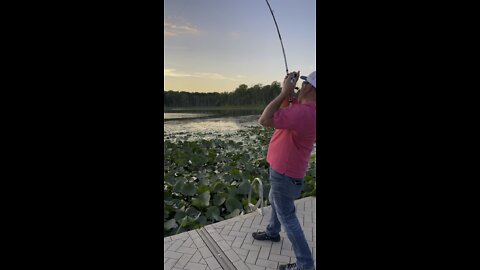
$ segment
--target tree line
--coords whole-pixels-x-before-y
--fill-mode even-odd
[[[227,106],[250,105],[266,105],[277,96],[278,96],[281,91],[281,86],[279,82],[275,81],[268,85],[262,86],[261,84],[257,84],[249,88],[246,84],[241,84],[232,92],[225,92],[221,93],[217,92],[209,93],[205,93],[178,91],[169,90],[164,92],[164,107],[182,107]]]

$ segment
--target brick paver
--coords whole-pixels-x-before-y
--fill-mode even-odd
[[[296,261],[292,246],[286,235],[282,225],[281,242],[257,241],[251,236],[251,232],[264,231],[271,215],[271,206],[265,207],[263,217],[258,211],[205,226],[207,232],[238,270],[266,270],[277,269],[278,265]],[[189,270],[216,270],[222,268],[217,260],[196,230],[164,238],[164,269],[171,270]],[[307,197],[295,201],[297,216],[305,234],[308,243],[313,253],[314,258],[316,262],[316,197]]]

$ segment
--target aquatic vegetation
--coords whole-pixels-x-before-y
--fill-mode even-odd
[[[266,159],[268,144],[273,133],[273,129],[265,129],[261,127],[252,127],[245,129],[239,130],[234,134],[217,134],[213,136],[208,132],[204,133],[165,135],[164,140],[164,236],[167,236],[198,228],[219,221],[237,216],[246,212],[248,208],[248,195],[253,179],[258,178],[263,182],[263,198],[267,200],[270,187],[268,180],[268,166]],[[302,197],[316,195],[316,156],[315,151],[311,156],[309,167],[305,180],[305,184]],[[251,203],[255,204],[259,198],[257,185],[256,183],[252,193]],[[209,138],[204,140],[204,136]]]

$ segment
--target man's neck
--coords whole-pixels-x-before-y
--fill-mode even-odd
[[[299,100],[299,104],[304,104],[309,103],[316,102],[316,99],[314,98],[302,98],[302,100]]]

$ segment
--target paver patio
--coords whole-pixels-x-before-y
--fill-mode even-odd
[[[264,214],[263,216],[257,211],[213,224],[208,225],[203,228],[164,238],[164,269],[178,270],[182,269],[199,270],[213,270],[222,269],[222,265],[232,265],[228,268],[243,270],[264,270],[277,269],[279,264],[291,263],[296,261],[291,244],[286,235],[282,225],[281,241],[276,243],[269,241],[257,241],[250,235],[254,232],[264,231],[268,223],[272,211],[270,206],[263,208]],[[297,216],[302,227],[316,263],[316,197],[307,197],[295,201]],[[212,251],[212,242],[214,247]]]

